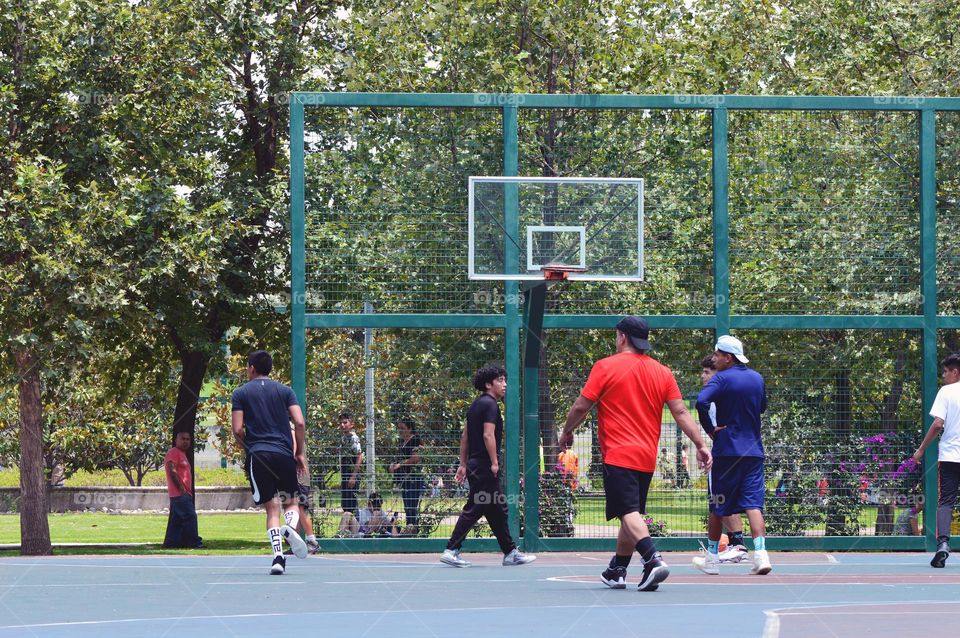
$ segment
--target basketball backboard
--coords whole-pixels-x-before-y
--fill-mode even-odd
[[[543,280],[552,268],[569,270],[568,279],[594,281],[643,281],[643,180],[634,178],[500,177],[476,176],[469,178],[469,225],[468,248],[469,278],[476,280]]]

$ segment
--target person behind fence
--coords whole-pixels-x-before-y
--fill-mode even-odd
[[[765,575],[772,570],[765,546],[765,531],[763,513],[765,489],[764,476],[764,451],[761,438],[761,416],[767,405],[765,383],[762,375],[744,365],[750,361],[745,355],[741,341],[727,334],[717,339],[713,360],[717,371],[701,390],[696,402],[700,423],[713,439],[714,465],[708,477],[709,501],[708,550],[705,556],[694,558],[694,565],[706,574],[719,574],[719,545],[724,518],[745,512],[750,523],[754,546],[752,575]],[[712,405],[716,409],[715,422],[709,417]]]
[[[918,518],[919,513],[919,509],[917,505],[911,505],[899,514],[894,524],[893,535],[912,536],[921,535]]]
[[[270,353],[260,350],[249,353],[247,371],[248,382],[232,393],[232,432],[237,442],[246,452],[245,467],[255,503],[265,507],[267,532],[274,558],[269,572],[273,575],[283,575],[286,567],[282,539],[286,540],[291,549],[298,558],[303,559],[308,555],[307,545],[297,531],[299,523],[299,493],[297,473],[306,471],[305,440],[305,421],[295,393],[289,387],[269,378],[273,363]],[[284,522],[281,527],[281,508]]]
[[[507,502],[501,485],[499,458],[504,425],[499,406],[506,394],[506,371],[500,366],[484,366],[477,371],[472,384],[481,394],[471,405],[466,414],[466,425],[461,435],[459,456],[460,462],[454,478],[460,484],[468,477],[469,487],[467,499],[446,547],[440,558],[441,562],[454,567],[467,567],[472,564],[461,557],[461,546],[468,533],[482,517],[486,517],[504,556],[502,566],[524,565],[535,560],[536,556],[522,553],[517,548],[509,532]]]
[[[359,437],[354,430],[354,423],[353,414],[348,411],[342,411],[338,417],[338,424],[341,434],[338,449],[339,464],[341,479],[341,507],[344,512],[348,512],[356,516],[358,509],[357,491],[361,465],[364,457]]]
[[[661,480],[664,484],[673,485],[673,466],[666,447],[661,447],[658,458],[658,470]]]
[[[594,364],[586,383],[569,411],[558,444],[567,449],[573,444],[574,432],[593,408],[597,407],[598,433],[603,464],[603,477],[607,519],[620,518],[615,554],[601,577],[602,582],[612,589],[626,589],[627,568],[635,551],[639,552],[644,562],[643,574],[637,589],[652,592],[669,574],[669,569],[657,551],[642,513],[646,512],[647,493],[655,470],[664,404],[668,407],[678,425],[696,446],[698,461],[709,469],[711,462],[711,455],[683,401],[681,393],[671,370],[649,356],[649,330],[646,320],[628,315],[616,325],[616,354],[599,360]]]
[[[400,489],[405,511],[405,526],[402,535],[416,536],[419,531],[419,516],[420,500],[424,490],[424,478],[420,470],[421,459],[420,454],[421,441],[415,431],[416,427],[414,421],[408,418],[402,418],[396,423],[400,440],[398,456],[399,460],[389,465],[389,471],[394,474],[396,483]]]
[[[170,448],[165,457],[164,462],[170,507],[165,537],[163,545],[166,548],[203,548],[202,538],[198,534],[198,521],[192,491],[191,469],[187,454],[192,446],[192,434],[186,430],[176,433],[174,446]]]
[[[676,487],[680,489],[684,489],[688,488],[690,483],[689,464],[689,457],[687,444],[681,444],[680,459],[676,483]]]
[[[938,455],[938,504],[936,514],[937,547],[933,558],[930,563],[932,567],[943,568],[951,550],[949,545],[951,520],[960,485],[960,382],[960,354],[953,353],[944,358],[941,362],[943,385],[938,392],[929,413],[934,419],[925,437],[912,457],[917,464],[922,462],[924,452],[936,436],[940,436]]]
[[[385,537],[398,536],[397,523],[400,514],[395,511],[392,517],[386,515],[382,510],[382,498],[378,493],[374,492],[367,496],[366,506],[359,509],[356,516],[350,512],[343,512],[338,532],[338,537],[363,537],[380,536]]]

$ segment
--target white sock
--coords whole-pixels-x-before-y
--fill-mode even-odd
[[[296,531],[299,524],[299,514],[297,509],[291,509],[284,512],[284,519],[287,525]]]
[[[315,534],[311,534],[306,536],[306,540],[309,541],[313,542],[317,542],[317,540]]]
[[[267,530],[268,535],[274,556],[283,556],[282,545],[282,539],[280,529],[275,527]]]

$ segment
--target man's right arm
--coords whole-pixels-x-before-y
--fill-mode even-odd
[[[182,494],[189,494],[189,489],[183,485],[176,470],[176,462],[171,459],[166,461],[166,470],[168,478],[172,481],[177,489]]]
[[[706,433],[712,437],[716,426],[710,417],[710,407],[713,402],[719,388],[719,382],[715,382],[715,378],[709,381],[701,390],[697,397],[695,405],[700,423]]]
[[[466,467],[469,449],[468,444],[468,438],[467,429],[466,426],[463,430],[461,437],[459,455],[459,465],[454,479],[458,482],[463,482],[466,476]]]
[[[240,446],[244,448],[245,431],[244,429],[243,410],[233,410],[231,418],[232,432],[235,439]]]
[[[916,463],[921,463],[925,451],[936,437],[940,435],[944,428],[944,421],[941,417],[936,417],[919,447],[912,456],[912,457]]]

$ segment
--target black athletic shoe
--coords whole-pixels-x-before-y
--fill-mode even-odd
[[[950,548],[947,542],[945,541],[938,544],[938,546],[934,556],[930,563],[933,568],[944,568],[945,564],[950,552]]]
[[[666,563],[662,559],[658,552],[650,560],[645,562],[642,579],[638,586],[638,591],[653,591],[657,589],[659,583],[666,579],[669,575],[669,569]]]
[[[273,561],[270,572],[271,575],[283,575],[285,571],[286,559],[282,556],[276,556]]]
[[[626,589],[626,580],[627,569],[622,566],[616,566],[614,567],[608,567],[601,575],[601,580],[604,584],[613,589]]]

